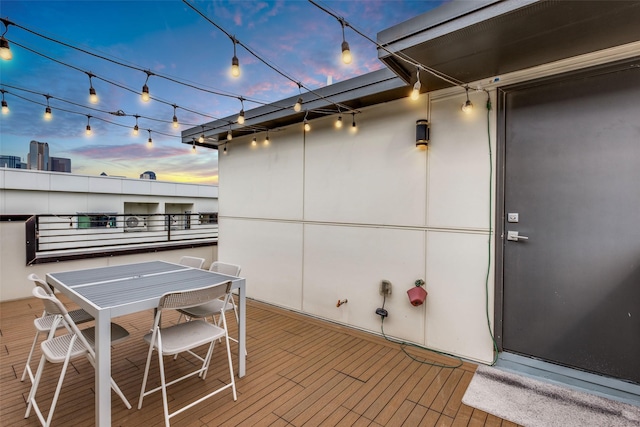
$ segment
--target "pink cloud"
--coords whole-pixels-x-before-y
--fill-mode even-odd
[[[73,154],[85,157],[90,159],[103,160],[113,160],[117,161],[122,160],[143,159],[141,158],[152,159],[168,158],[185,154],[185,147],[164,147],[160,146],[148,148],[146,142],[138,142],[140,143],[121,145],[93,145],[80,147],[68,150]]]

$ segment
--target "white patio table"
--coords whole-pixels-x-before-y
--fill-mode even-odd
[[[92,315],[95,319],[96,337],[96,364],[95,387],[96,426],[111,426],[111,382],[110,322],[113,318],[157,307],[161,295],[169,292],[203,287],[232,279],[232,289],[239,289],[238,358],[238,377],[244,377],[246,368],[245,352],[246,342],[246,304],[245,279],[162,261],[151,261],[138,263],[53,273],[46,274],[47,282]]]

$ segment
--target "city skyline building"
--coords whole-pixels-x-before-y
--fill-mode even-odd
[[[29,152],[27,156],[27,168],[31,170],[42,170],[49,171],[49,147],[47,142],[40,142],[33,140],[30,143]]]
[[[146,171],[141,174],[140,175],[140,179],[143,179],[156,180],[156,176],[155,172],[151,171]]]
[[[48,143],[32,140],[30,143],[29,152],[27,155],[26,169],[37,170],[50,171],[71,173],[71,159],[67,158],[56,157],[50,156]],[[4,156],[8,158],[12,156]],[[22,162],[21,165],[25,165]]]

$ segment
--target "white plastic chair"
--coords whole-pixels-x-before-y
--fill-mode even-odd
[[[211,317],[212,322],[219,325],[220,321],[219,318],[217,323],[214,316],[220,313],[221,310],[228,311],[234,310],[236,321],[239,324],[239,318],[236,304],[232,294],[228,302],[226,302],[222,299],[218,299],[199,305],[178,310],[181,313],[177,323],[179,323],[183,315],[189,319],[198,318],[204,318]],[[212,263],[209,269],[211,271],[231,276],[238,277],[240,276],[241,266],[217,261]],[[237,343],[237,339],[229,337],[229,338]]]
[[[197,257],[186,256],[182,256],[179,262],[180,265],[201,269],[204,265],[205,259]]]
[[[160,319],[164,310],[175,310],[190,307],[222,297],[227,301],[230,297],[231,281],[225,281],[212,286],[187,291],[167,293],[161,297],[157,310],[152,331],[144,336],[145,341],[149,344],[149,349],[138,406],[141,410],[144,397],[159,390],[162,392],[165,426],[170,427],[170,418],[194,406],[228,388],[232,388],[234,402],[237,398],[226,319],[223,312],[219,312],[222,318],[222,327],[200,320],[181,323],[165,328],[160,328]],[[187,405],[171,413],[169,412],[166,387],[198,374],[204,381],[211,359],[215,342],[221,338],[225,339],[230,378],[230,383],[225,384],[211,392]],[[163,356],[170,355],[175,355],[186,351],[202,363],[198,369],[167,383],[165,377]],[[154,350],[158,351],[158,357],[161,385],[153,389],[146,391],[146,387],[151,359]],[[207,354],[203,357],[192,351],[194,348],[208,344]]]
[[[90,328],[80,331],[64,306],[54,295],[50,295],[41,286],[36,286],[33,290],[33,295],[43,301],[46,311],[56,316],[49,335],[47,339],[41,343],[42,355],[28,398],[28,406],[24,418],[28,418],[31,410],[33,408],[43,426],[48,427],[51,422],[70,360],[83,356],[87,357],[91,365],[95,367],[95,328]],[[46,421],[36,401],[36,393],[41,380],[46,360],[52,363],[63,363],[63,365]],[[111,323],[111,340],[112,344],[127,338],[130,334],[119,325]],[[111,379],[111,387],[122,400],[127,408],[132,407],[113,379]],[[69,333],[55,337],[55,332],[59,323],[66,327]]]
[[[30,366],[31,360],[40,334],[49,334],[50,331],[54,322],[59,315],[49,314],[45,309],[41,317],[35,319],[34,324],[36,331],[35,335],[25,366],[21,379],[21,381],[24,381],[27,374],[32,384],[34,381],[34,376]],[[77,324],[82,324],[94,320],[92,316],[83,309],[77,309],[68,312],[72,320]],[[53,291],[49,285],[35,274],[30,274],[27,278],[45,291],[48,295],[53,295]],[[63,327],[63,323],[57,322],[57,328]]]

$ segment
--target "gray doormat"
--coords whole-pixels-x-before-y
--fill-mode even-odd
[[[561,426],[566,427],[609,426],[613,427],[640,426],[640,407],[619,402],[511,373],[480,365],[477,370],[462,400],[464,404],[527,427]]]

